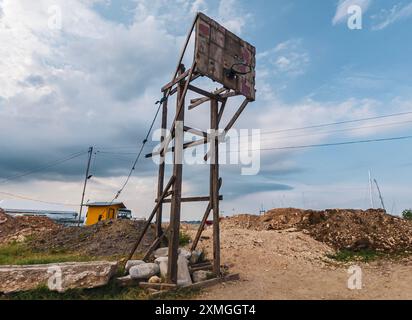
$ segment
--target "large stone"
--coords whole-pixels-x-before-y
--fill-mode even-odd
[[[84,262],[37,265],[23,266],[0,266],[0,292],[5,293],[9,293],[32,290],[42,286],[46,286],[53,291],[64,292],[70,289],[89,289],[107,285],[109,281],[117,271],[117,262],[103,262]]]
[[[181,248],[180,247],[178,252],[180,256],[184,256],[187,260],[189,260],[191,256],[191,252],[185,249]]]
[[[177,264],[178,264],[177,269],[178,273],[177,274],[177,285],[180,286],[184,286],[192,284],[192,282],[189,270],[188,263],[189,263],[185,256],[181,255],[179,255]],[[155,262],[159,265],[160,271],[160,273],[163,278],[167,278],[168,268],[168,257],[160,257],[155,260]]]
[[[143,279],[147,280],[153,276],[158,275],[160,271],[159,265],[155,263],[144,263],[146,264],[142,264],[131,267],[129,271],[130,276],[134,279]]]
[[[190,264],[193,264],[191,265],[198,263],[200,258],[202,255],[202,251],[198,250],[192,252],[189,260]]]
[[[161,283],[161,278],[158,277],[158,276],[155,276],[151,277],[148,281],[148,283],[153,284]]]
[[[194,284],[195,283],[202,282],[212,278],[213,277],[213,273],[212,272],[203,270],[201,270],[193,272],[192,276]]]
[[[161,277],[165,278],[167,277],[168,267],[168,257],[160,257],[156,259],[155,262],[156,263],[158,264],[160,269],[160,273]]]
[[[178,258],[177,279],[177,285],[180,286],[184,286],[191,285],[192,283],[191,275],[190,274],[188,265],[189,263],[185,256],[181,255],[180,254]]]
[[[131,267],[143,264],[145,264],[145,262],[141,260],[131,260],[127,261],[127,262],[125,266],[125,269],[128,273]]]
[[[155,258],[166,257],[168,256],[168,249],[167,247],[165,248],[160,248],[158,249],[154,252],[154,256]]]

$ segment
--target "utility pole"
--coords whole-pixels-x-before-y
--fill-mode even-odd
[[[382,207],[386,212],[386,209],[384,203],[383,197],[380,190],[378,183],[376,179],[374,179],[374,181],[376,185],[379,195],[382,206]]]
[[[374,209],[373,192],[372,189],[372,181],[371,172],[369,169],[369,192],[371,205],[371,209]]]
[[[78,222],[78,227],[80,226],[82,213],[83,208],[84,204],[84,199],[86,190],[87,182],[91,177],[92,176],[89,176],[90,167],[93,151],[93,147],[90,147],[89,150],[89,154],[86,172],[84,183],[83,191],[82,196],[80,207],[79,217]]]

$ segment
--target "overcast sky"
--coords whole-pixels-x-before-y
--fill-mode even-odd
[[[155,103],[160,97],[160,88],[170,80],[189,27],[197,11],[204,12],[257,47],[257,100],[248,107],[236,125],[236,129],[262,129],[262,149],[398,137],[411,135],[412,115],[404,115],[319,128],[278,132],[273,131],[408,112],[412,112],[412,32],[412,2],[399,0],[292,1],[288,0],[260,1],[208,0],[70,0],[0,0],[0,195],[0,199],[31,198],[47,202],[65,203],[69,209],[75,209],[80,201],[82,184],[87,158],[86,154],[39,172],[10,180],[3,180],[43,166],[94,146],[99,152],[93,156],[92,175],[85,199],[92,201],[110,201],[125,179],[139,145],[156,111]],[[412,179],[411,140],[394,141],[327,147],[261,151],[261,172],[256,176],[240,176],[240,166],[222,166],[221,174],[224,179],[222,214],[258,213],[260,208],[288,206],[318,209],[342,207],[369,208],[368,169],[380,184],[387,209],[395,214],[411,206],[410,183]],[[142,159],[121,199],[139,216],[147,216],[154,204],[157,167],[150,160]],[[186,169],[184,190],[186,195],[206,195],[208,182],[206,165]],[[363,9],[362,30],[351,30],[348,26],[348,7],[355,4]],[[185,205],[183,219],[200,219],[204,208],[198,205]],[[191,124],[200,128],[209,117],[206,108],[200,108]],[[56,8],[61,12],[62,29],[54,28]],[[236,109],[236,100],[228,109],[223,121],[227,121]],[[374,187],[375,206],[379,205],[377,191]],[[150,153],[152,144],[145,150]]]

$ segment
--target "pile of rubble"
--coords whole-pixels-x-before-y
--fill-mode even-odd
[[[243,228],[257,230],[282,230],[293,229],[300,230],[308,234],[315,239],[331,246],[336,249],[341,250],[343,249],[354,250],[368,249],[391,253],[398,252],[412,251],[412,222],[388,214],[383,210],[355,210],[337,209],[321,211],[305,210],[289,208],[287,209],[276,209],[269,211],[263,216],[242,215],[229,218],[224,220],[223,224],[227,227]]]
[[[150,284],[157,284],[162,285],[166,281],[168,270],[168,248],[160,248],[154,252],[154,257],[155,259],[153,263],[147,263],[141,260],[133,260],[127,261],[125,268],[129,275],[117,279],[118,282],[123,285],[128,285],[132,282],[147,282]],[[212,266],[210,262],[201,262],[202,251],[196,251],[190,252],[180,247],[177,265],[177,287],[185,287],[194,283],[198,283],[204,281],[213,277],[213,273],[210,270]]]
[[[88,255],[95,257],[114,257],[127,255],[132,249],[136,241],[140,235],[144,227],[145,221],[121,220],[101,221],[94,225],[80,228],[74,227],[63,228],[40,234],[30,241],[30,246],[36,250],[41,251],[47,251],[54,250],[72,252]],[[151,226],[142,241],[136,253],[144,252],[148,249],[155,239],[155,231],[153,226]]]
[[[52,220],[46,217],[34,216],[23,216],[13,217],[6,214],[0,208],[0,244],[5,244],[13,242],[22,242],[26,240],[30,236],[34,236],[48,232],[61,230],[61,227],[53,222]]]

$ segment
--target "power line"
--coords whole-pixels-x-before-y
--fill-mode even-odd
[[[119,197],[124,190],[128,184],[130,180],[132,175],[136,168],[136,166],[143,152],[144,148],[148,141],[150,135],[152,131],[161,108],[165,98],[164,98],[159,101],[158,101],[154,104],[158,104],[159,106],[150,126],[145,138],[142,142],[140,149],[138,153],[131,169],[124,183],[114,198],[111,202],[112,204]]]
[[[341,129],[325,131],[312,133],[302,134],[290,136],[285,136],[277,137],[274,139],[279,140],[293,138],[297,137],[319,135],[331,133],[347,132],[368,129],[384,127],[388,127],[407,124],[412,122],[412,120],[410,121],[394,122],[375,125],[368,126],[356,127]],[[101,154],[109,156],[120,155],[134,155],[134,153],[128,152],[117,152],[103,151],[99,151]],[[269,140],[269,138],[267,139],[263,139],[260,141],[265,141]],[[270,138],[271,142],[274,138]],[[247,137],[246,135],[242,137]]]
[[[29,171],[24,172],[24,173],[11,176],[8,177],[0,181],[0,184],[4,184],[10,181],[24,177],[35,173],[43,171],[50,168],[61,164],[81,156],[88,152],[85,152],[81,151],[70,155],[64,158],[56,160],[48,164]]]
[[[406,115],[412,115],[412,110],[411,112],[407,112],[397,113],[379,116],[363,118],[350,120],[335,122],[322,124],[293,128],[284,129],[272,131],[267,131],[260,134],[278,133],[294,131],[311,129],[315,129],[319,128],[345,124],[361,122],[386,118],[395,117]]]
[[[362,144],[378,142],[397,141],[403,140],[412,139],[412,135],[410,136],[405,136],[388,138],[364,140],[352,141],[334,143],[316,144],[311,145],[291,146],[280,147],[268,148],[263,148],[252,150],[248,150],[249,151],[251,152],[256,151],[266,151],[281,150],[296,149],[315,148],[320,147],[341,146],[343,145]],[[239,150],[235,152],[242,152],[247,150],[245,150]]]
[[[291,128],[277,130],[260,132],[259,135],[266,135],[296,131],[312,129],[316,129],[338,125],[354,123],[362,122],[366,121],[382,119],[407,115],[412,115],[412,111],[410,112],[406,112],[390,114],[378,116],[355,119],[343,121],[327,123],[314,125],[301,127]],[[127,149],[136,148],[133,146],[119,146],[117,147],[100,147],[99,150],[106,150]],[[386,124],[381,124],[374,126],[369,126],[369,128],[376,127],[385,126],[389,126],[397,124],[404,124],[412,122],[410,121],[403,122],[399,122]],[[341,132],[345,131],[360,130],[357,128],[347,128],[329,132]],[[101,153],[112,154],[136,154],[134,153],[105,152],[101,151]],[[306,135],[312,135],[324,133],[330,133],[328,132],[323,132],[319,133],[315,133],[305,134]],[[252,133],[246,136],[250,137],[257,134]],[[158,142],[152,142],[154,145],[158,144]]]
[[[355,127],[341,129],[324,131],[318,132],[308,133],[290,136],[291,135],[276,137],[275,139],[289,138],[302,137],[318,135],[333,133],[345,132],[356,131],[367,129],[379,128],[384,127],[391,127],[395,126],[408,124],[412,123],[412,120],[408,121],[394,122],[367,126]],[[265,141],[270,139],[263,139],[260,141]]]
[[[69,207],[76,206],[78,205],[76,204],[69,204],[54,202],[45,201],[32,198],[25,196],[15,194],[7,192],[4,192],[0,191],[0,195],[1,194],[11,197],[26,200],[28,200],[41,203],[54,205],[71,206]]]

